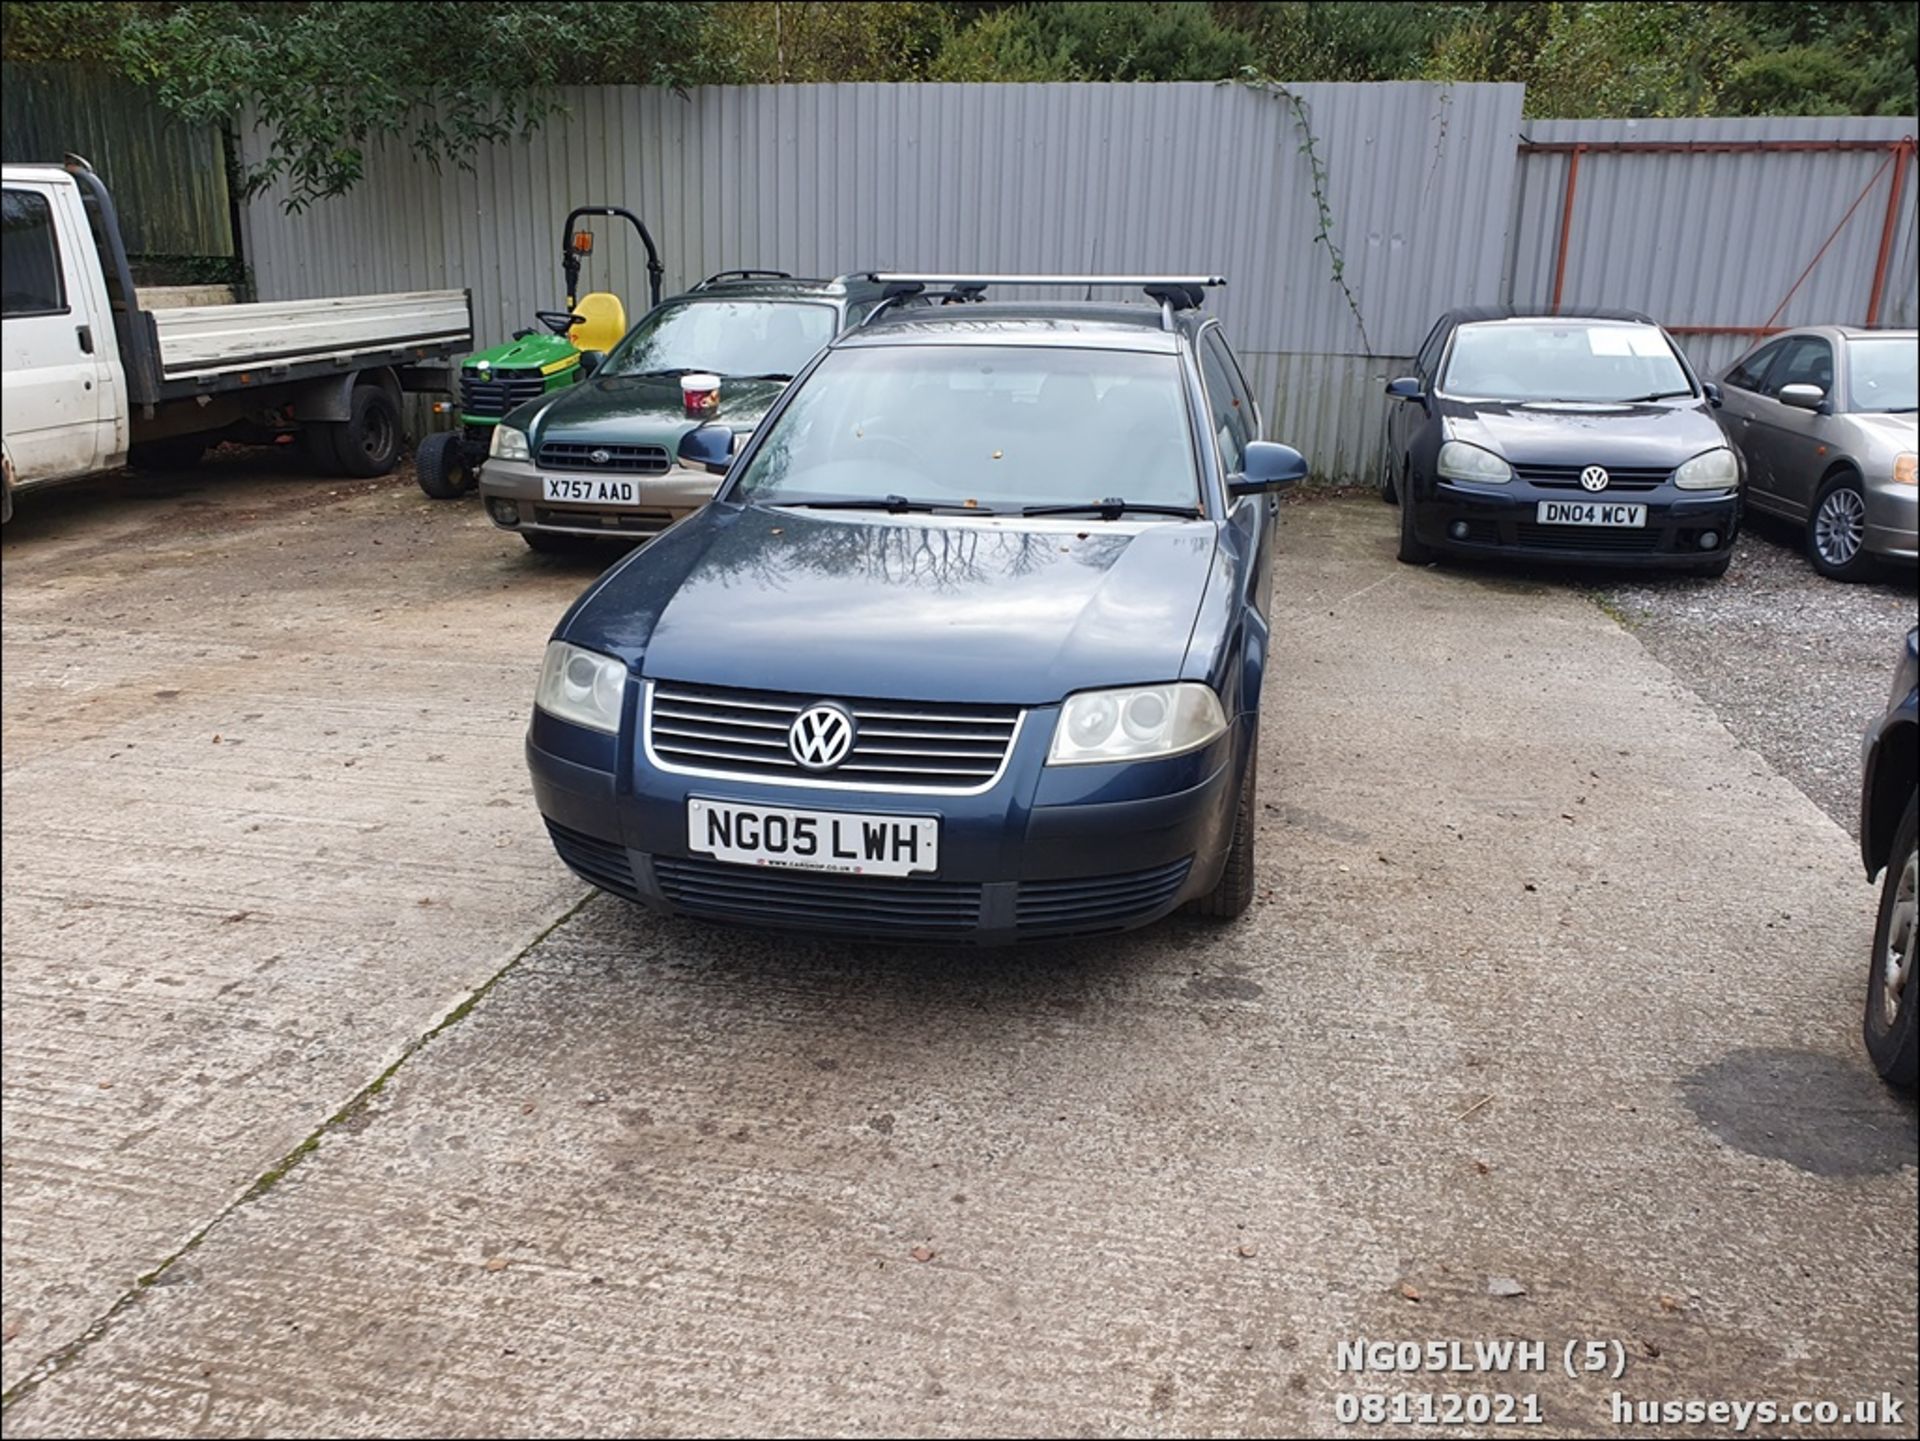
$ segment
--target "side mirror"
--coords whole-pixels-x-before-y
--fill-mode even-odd
[[[704,469],[713,474],[725,476],[731,464],[734,437],[730,428],[722,424],[707,424],[689,431],[682,439],[679,446],[679,457],[685,465]]]
[[[1703,393],[1710,406],[1714,408],[1720,408],[1723,403],[1721,388],[1716,382],[1704,382],[1702,386]]]
[[[1386,394],[1391,398],[1403,401],[1424,399],[1421,383],[1417,377],[1402,377],[1390,381],[1385,388]]]
[[[583,377],[591,377],[598,371],[607,358],[606,352],[595,350],[582,350],[580,357],[580,364]]]
[[[1822,411],[1826,402],[1826,392],[1817,385],[1796,383],[1783,386],[1776,398],[1784,405],[1816,412]]]
[[[1232,498],[1276,492],[1305,479],[1308,474],[1308,466],[1303,456],[1291,447],[1273,442],[1253,441],[1246,446],[1242,471],[1228,478],[1228,492]]]

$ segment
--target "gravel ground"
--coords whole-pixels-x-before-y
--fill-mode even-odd
[[[1799,548],[1798,531],[1749,518],[1728,575],[1721,580],[1651,576],[1598,582],[1595,597],[1635,633],[1652,653],[1709,703],[1735,736],[1758,751],[1849,833],[1858,835],[1861,732],[1883,708],[1902,637],[1916,622],[1915,575],[1893,571],[1877,583],[1850,585],[1829,581],[1814,571]]]

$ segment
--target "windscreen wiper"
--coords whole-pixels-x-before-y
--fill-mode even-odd
[[[892,513],[952,511],[965,514],[997,514],[987,507],[967,506],[964,502],[916,499],[891,494],[877,497],[852,497],[809,500],[770,501],[765,503],[775,508],[821,509],[857,509],[882,510]]]
[[[1625,404],[1647,403],[1670,398],[1690,397],[1693,391],[1681,391],[1679,392],[1658,392],[1635,397],[1626,398],[1614,403]]]
[[[1116,520],[1129,513],[1171,516],[1190,519],[1199,518],[1201,513],[1197,507],[1134,503],[1115,497],[1085,503],[1038,505],[1024,507],[1019,513],[1026,517],[1058,515],[1095,514],[1106,520]]]
[[[609,372],[623,378],[681,378],[688,375],[706,373],[695,367],[672,367],[670,368],[648,369],[635,371]]]
[[[727,374],[724,378],[730,380],[755,380],[789,382],[794,378],[790,373],[768,372],[766,373],[738,374]]]

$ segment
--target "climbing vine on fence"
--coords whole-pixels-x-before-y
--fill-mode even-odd
[[[1280,82],[1250,72],[1243,81],[1250,87],[1281,99],[1290,109],[1295,127],[1302,139],[1296,150],[1305,157],[1308,165],[1310,194],[1316,209],[1317,226],[1314,243],[1325,247],[1329,258],[1331,280],[1339,288],[1358,330],[1365,354],[1370,358],[1375,354],[1355,292],[1347,280],[1344,254],[1335,236],[1335,220],[1328,197],[1328,174],[1314,134],[1308,109],[1302,97]]]

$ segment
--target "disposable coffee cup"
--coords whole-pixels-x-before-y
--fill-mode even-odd
[[[716,375],[701,373],[685,375],[682,379],[683,402],[687,416],[703,418],[717,414],[719,408],[721,379]]]

